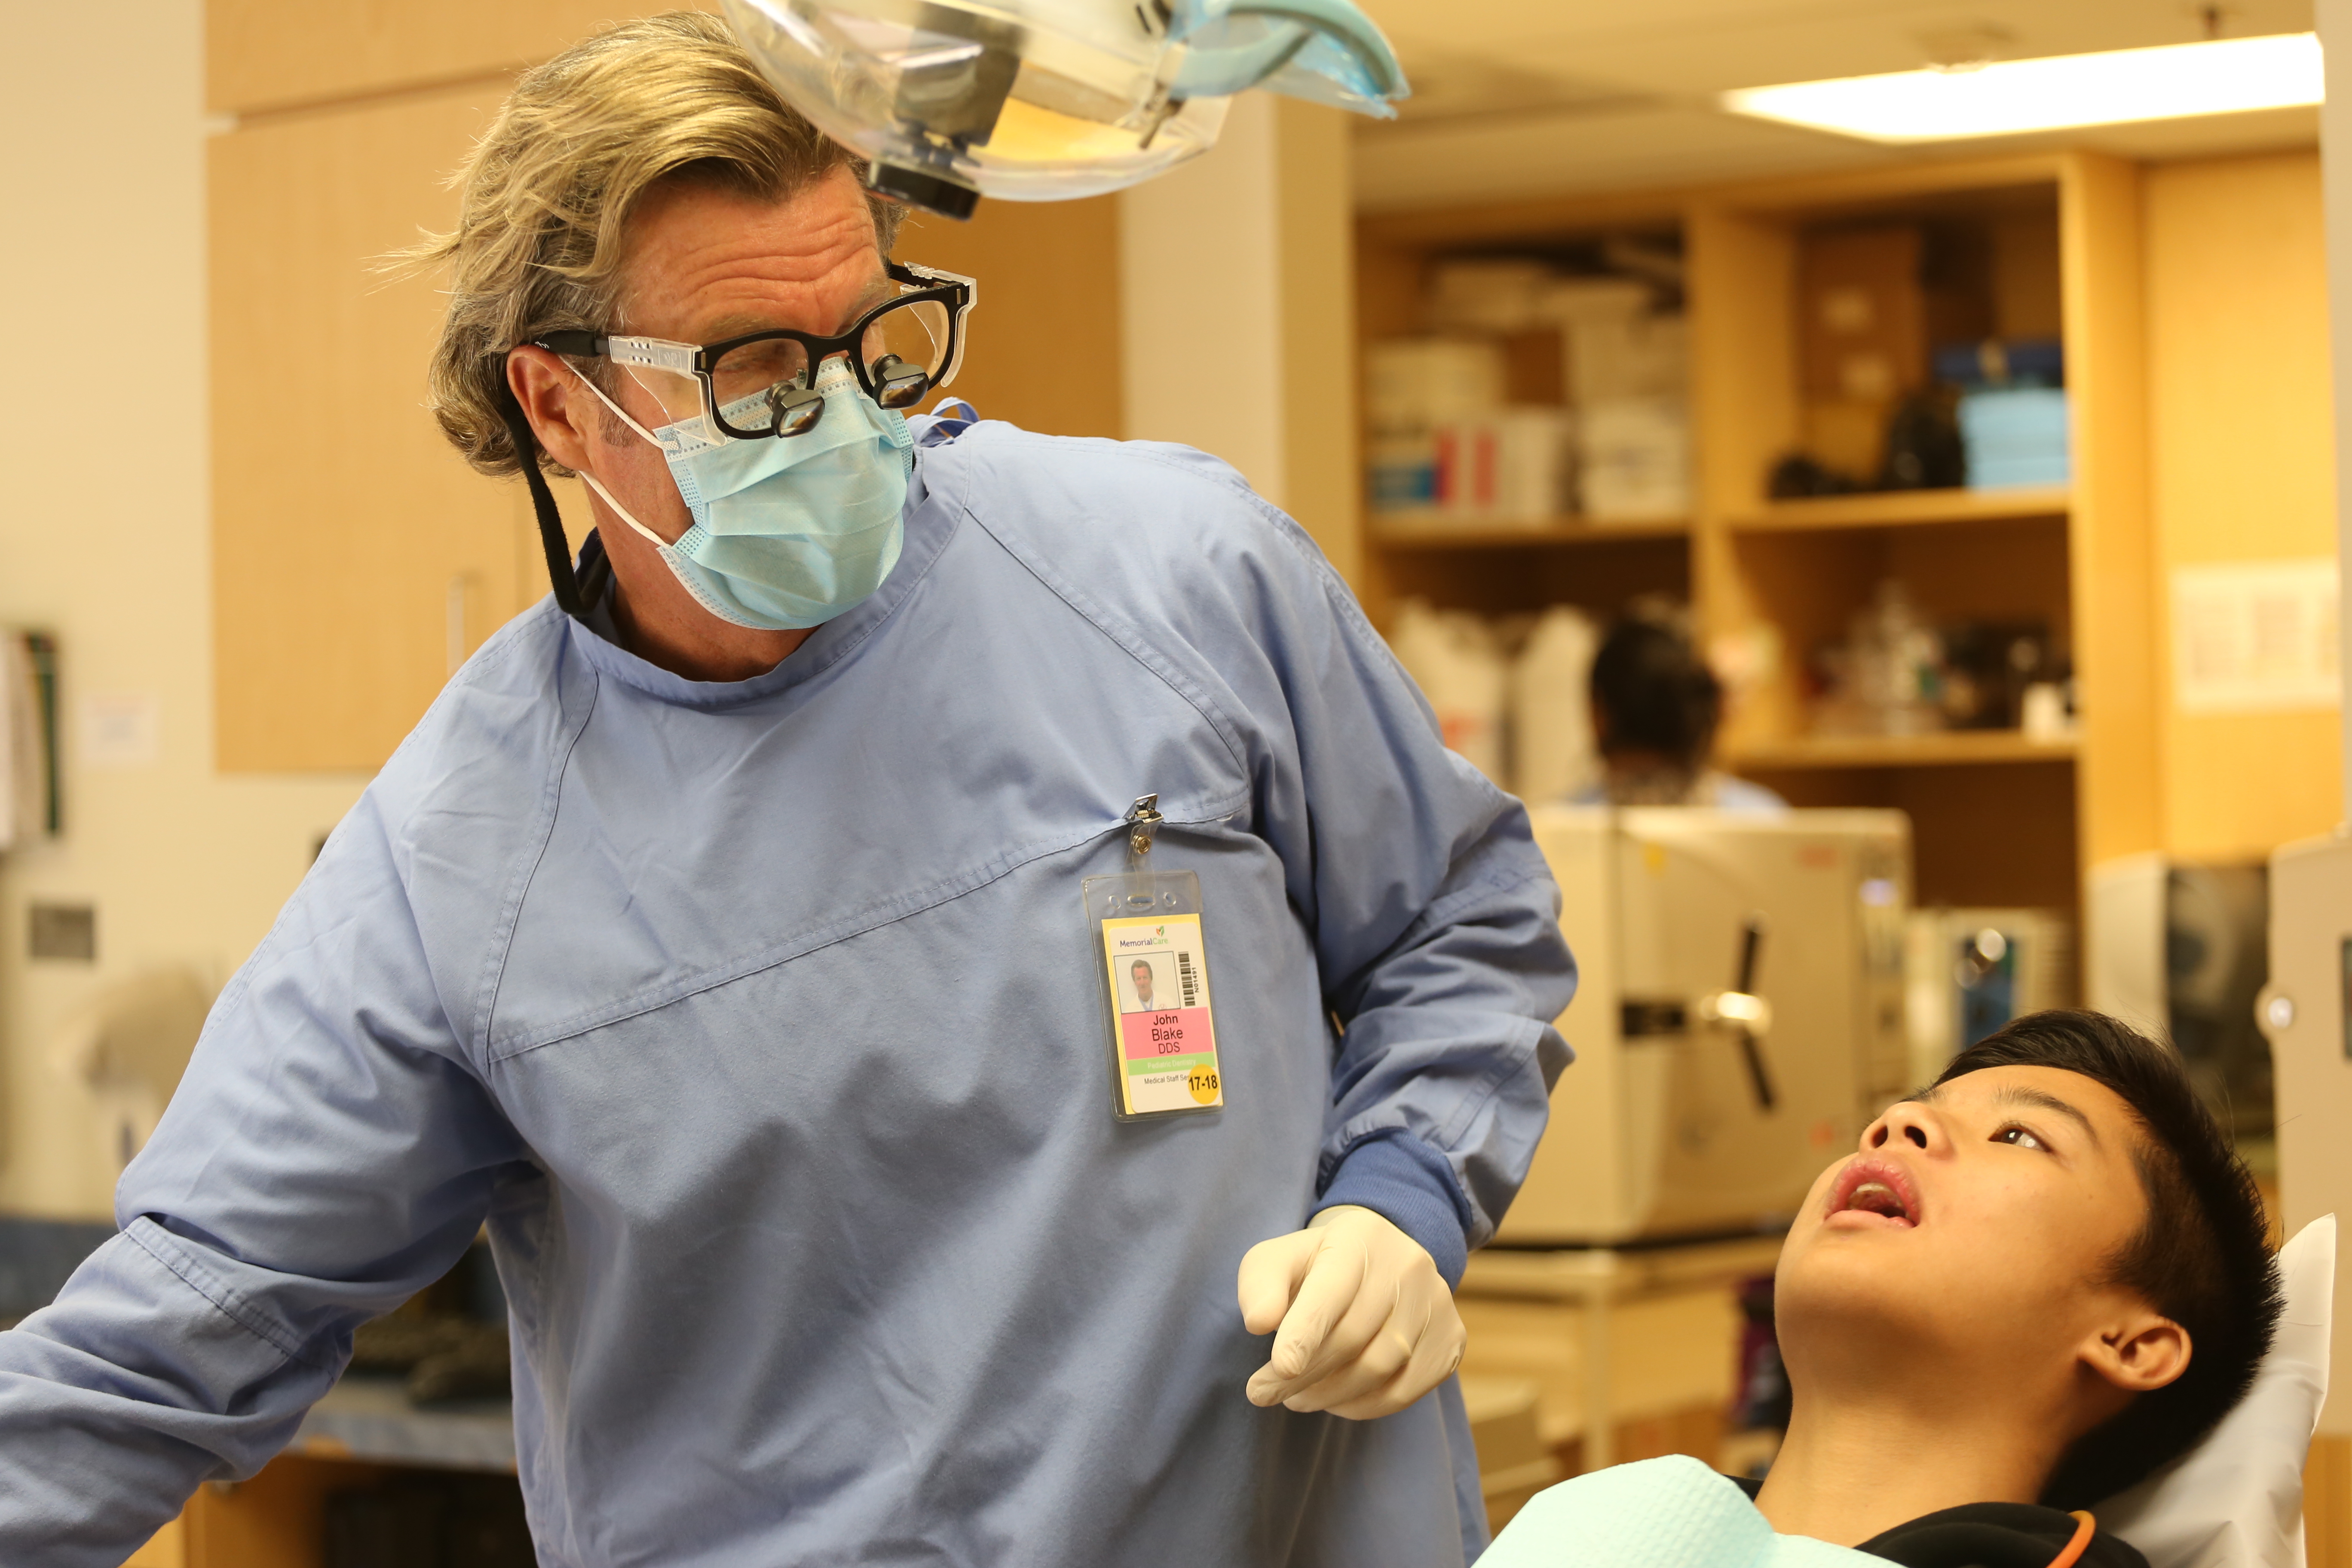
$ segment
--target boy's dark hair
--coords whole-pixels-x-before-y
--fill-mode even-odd
[[[2140,1231],[2110,1260],[2108,1280],[2131,1289],[2189,1332],[2190,1364],[2175,1383],[2137,1396],[2126,1410],[2081,1437],[2063,1456],[2044,1489],[2043,1501],[2063,1509],[2086,1508],[2131,1486],[2196,1445],[2243,1396],[2270,1345],[2283,1300],[2266,1232],[2263,1203],[2252,1177],[2193,1089],[2176,1053],[2110,1017],[2091,1012],[2053,1010],[2023,1016],[1956,1056],[1936,1081],[1940,1084],[1972,1071],[2007,1066],[2045,1067],[2077,1073],[2106,1087],[2130,1106],[2145,1135],[2133,1150],[2148,1211]]]
[[[1721,685],[1686,639],[1667,627],[1639,618],[1616,622],[1596,653],[1590,678],[1591,698],[1604,719],[1604,749],[1654,751],[1694,768],[1706,757],[1721,710]]]

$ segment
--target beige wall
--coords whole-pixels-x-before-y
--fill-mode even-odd
[[[2151,473],[2158,615],[2169,622],[2168,582],[2173,568],[2201,563],[2330,556],[2336,552],[2335,467],[2319,158],[2314,152],[2157,165],[2145,175]],[[2261,856],[2284,841],[2328,831],[2341,816],[2337,711],[2185,714],[2172,700],[2169,659],[2158,668],[2161,847],[2189,859]]]
[[[1118,196],[1125,421],[1129,437],[1192,444],[1234,464],[1259,493],[1297,518],[1351,582],[1360,569],[1353,283],[1355,274],[1348,116],[1337,110],[1254,92],[1233,101],[1217,145],[1192,163]]]
[[[365,781],[356,776],[220,778],[212,767],[201,19],[198,0],[148,0],[132,22],[101,5],[16,7],[13,47],[27,68],[0,100],[0,143],[18,151],[0,167],[0,210],[11,214],[11,243],[0,248],[0,298],[7,301],[11,374],[0,375],[0,468],[9,479],[0,514],[0,624],[45,626],[61,638],[68,707],[67,836],[57,844],[0,858],[0,1208],[60,1215],[105,1215],[112,1188],[88,1099],[47,1065],[58,1025],[100,984],[152,964],[191,964],[217,984],[257,942],[304,871],[313,841],[338,819]],[[152,696],[160,713],[160,749],[152,765],[88,767],[71,736],[77,700],[92,694]],[[97,965],[26,961],[25,910],[36,899],[95,903],[100,919]]]

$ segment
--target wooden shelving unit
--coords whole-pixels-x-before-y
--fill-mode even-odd
[[[1822,530],[1999,521],[2065,517],[2072,504],[2069,486],[1977,490],[1966,489],[1872,492],[1769,502],[1753,510],[1733,513],[1723,520],[1729,530],[1741,532],[1803,531]]]
[[[1641,593],[1685,595],[1708,645],[1749,654],[1721,742],[1726,764],[1755,773],[1799,804],[1898,805],[1913,816],[1921,900],[2077,907],[2082,867],[2154,845],[2154,591],[2149,539],[2138,171],[2096,153],[2057,154],[1931,163],[1818,179],[1363,217],[1358,226],[1359,328],[1365,342],[1417,332],[1429,268],[1450,256],[1553,253],[1610,235],[1671,240],[1682,248],[1692,346],[1692,417],[1699,478],[1693,519],[1637,532],[1563,521],[1538,531],[1454,531],[1365,517],[1360,592],[1377,624],[1406,595],[1491,614],[1568,602],[1608,616]],[[1990,282],[2003,321],[2027,316],[2064,341],[2073,461],[2070,485],[2000,490],[1938,489],[1770,500],[1764,485],[1776,461],[1806,444],[1797,313],[1799,256],[1809,234],[1892,221],[1975,226],[2007,248]],[[2074,740],[2047,744],[2008,731],[1961,731],[1906,738],[1828,737],[1811,733],[1811,660],[1892,576],[1936,619],[2041,622],[2074,668],[2084,717]]]
[[[2033,739],[2013,730],[1969,730],[1908,736],[1806,735],[1749,746],[1728,754],[1725,760],[1734,768],[1760,771],[1862,768],[1900,768],[2072,761],[2078,748],[2073,737],[2053,741]]]
[[[1538,524],[1463,525],[1450,522],[1422,521],[1407,515],[1374,519],[1370,534],[1371,542],[1389,550],[1416,550],[1602,546],[1632,541],[1688,538],[1692,525],[1687,518],[1599,524],[1578,517],[1554,519]]]

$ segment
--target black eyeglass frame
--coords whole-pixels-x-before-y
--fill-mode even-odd
[[[713,378],[716,364],[728,353],[754,343],[776,341],[798,342],[808,356],[803,392],[827,358],[845,355],[862,390],[880,407],[909,407],[930,390],[949,386],[960,370],[965,338],[964,320],[977,304],[977,280],[928,267],[886,262],[886,274],[908,290],[869,310],[842,335],[824,336],[789,329],[762,330],[703,346],[646,337],[613,335],[584,329],[551,331],[531,340],[532,345],[566,356],[606,358],[624,365],[642,365],[691,377],[700,389],[704,415],[713,428],[733,440],[784,438],[813,429],[822,405],[811,399],[810,417],[795,422],[780,416],[772,428],[745,430],[730,426],[721,414]],[[879,384],[860,353],[864,336],[875,321],[890,312],[931,300],[945,305],[949,317],[942,372],[934,379],[925,373],[909,395],[903,381]]]

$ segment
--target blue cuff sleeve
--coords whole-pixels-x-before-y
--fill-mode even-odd
[[[1344,1155],[1316,1206],[1317,1211],[1350,1204],[1381,1214],[1429,1252],[1450,1289],[1457,1287],[1466,1264],[1468,1219],[1453,1170],[1443,1155],[1407,1132],[1360,1141]]]

